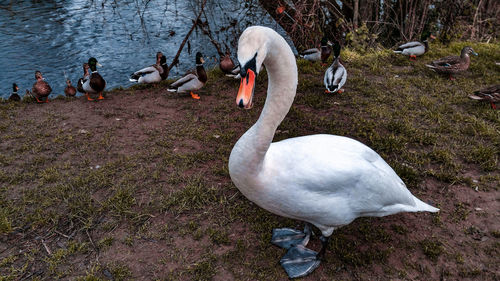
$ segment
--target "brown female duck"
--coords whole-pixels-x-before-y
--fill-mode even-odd
[[[32,88],[31,95],[35,98],[38,103],[47,103],[49,102],[48,97],[52,90],[49,84],[45,81],[41,72],[37,70],[35,73],[35,77],[37,81],[34,83]]]
[[[76,94],[76,88],[73,86],[72,85],[70,80],[68,79],[67,78],[66,83],[67,85],[64,91],[65,95],[68,97],[74,97]]]
[[[470,64],[470,54],[478,55],[471,47],[467,46],[462,49],[460,56],[449,56],[432,62],[429,65],[425,65],[431,69],[436,72],[449,75],[450,80],[454,80],[451,74],[456,74],[460,72],[464,71],[468,69]]]
[[[496,103],[500,102],[500,84],[496,85],[494,85],[474,92],[474,94],[469,96],[469,98],[476,100],[487,101],[485,102],[490,102],[492,108],[496,110]]]

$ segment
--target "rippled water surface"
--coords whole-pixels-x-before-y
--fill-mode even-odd
[[[52,97],[63,94],[65,85],[64,70],[75,85],[78,78],[82,76],[82,64],[92,56],[96,57],[103,66],[99,71],[107,81],[107,89],[131,86],[127,76],[136,70],[154,63],[156,51],[162,51],[167,56],[169,64],[190,28],[200,1],[192,0],[59,0],[29,1],[25,0],[7,1],[0,1],[0,64],[3,68],[0,72],[0,97],[9,97],[14,81],[18,84],[22,94],[34,84],[34,70],[40,70],[53,89]],[[207,0],[206,14],[212,30],[218,41],[235,46],[240,33],[247,25],[258,24],[272,27],[282,34],[285,34],[255,1]],[[194,66],[194,54],[199,50],[207,57],[218,57],[216,50],[201,30],[196,30],[189,39],[191,55],[186,45],[181,55],[179,65],[172,70],[170,77],[174,77]],[[233,57],[237,48],[233,48]]]

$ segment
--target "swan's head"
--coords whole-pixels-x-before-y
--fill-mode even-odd
[[[242,34],[239,39],[238,50],[238,60],[241,67],[240,68],[241,81],[240,86],[236,100],[236,104],[241,108],[250,109],[253,104],[253,99],[255,84],[255,80],[261,68],[268,51],[267,48],[269,40],[268,28],[256,26],[247,28]]]

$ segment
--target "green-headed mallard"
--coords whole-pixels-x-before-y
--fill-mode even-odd
[[[404,55],[409,56],[410,60],[416,60],[416,57],[422,55],[428,51],[429,47],[428,43],[429,39],[435,39],[435,36],[431,35],[430,35],[426,38],[422,42],[416,41],[409,42],[399,46],[396,50],[392,52]]]
[[[48,97],[52,90],[49,84],[45,81],[41,72],[37,70],[35,73],[35,79],[37,80],[33,85],[32,89],[31,94],[36,100],[39,103],[47,103],[49,102]],[[26,92],[29,93],[29,91]]]
[[[324,75],[324,84],[326,88],[325,92],[328,93],[336,93],[334,92],[342,93],[343,91],[342,87],[345,83],[347,78],[347,72],[343,65],[340,62],[340,53],[341,47],[338,42],[334,42],[333,47],[334,56],[334,60],[332,64],[326,71]]]
[[[167,78],[169,73],[168,66],[166,63],[166,58],[161,52],[157,52],[156,59],[156,64],[150,66],[137,71],[132,74],[129,80],[132,82],[136,82],[140,84],[143,83],[157,83],[162,81]]]
[[[90,75],[84,77],[82,83],[83,83],[82,87],[85,92],[87,99],[91,101],[97,99],[94,97],[98,94],[97,100],[101,100],[105,98],[102,95],[104,89],[106,85],[106,83],[102,76],[97,72],[97,66],[103,66],[98,63],[97,58],[91,57],[88,61],[88,65],[91,71]]]
[[[11,95],[10,95],[8,100],[11,101],[20,101],[21,99],[17,92],[18,92],[19,88],[16,83],[13,83],[13,89]]]
[[[470,54],[478,55],[471,47],[467,46],[462,49],[460,56],[450,56],[442,58],[438,60],[432,61],[430,65],[425,65],[432,70],[436,72],[449,75],[450,80],[454,80],[451,74],[456,74],[463,71],[467,70],[470,64]]]
[[[313,62],[322,60],[321,61],[324,65],[331,54],[331,50],[329,46],[330,44],[326,36],[324,36],[321,41],[321,45],[320,48],[313,48],[303,51],[300,55],[300,57]]]
[[[204,86],[207,81],[207,75],[203,66],[204,61],[202,53],[198,52],[196,54],[196,71],[193,73],[188,73],[170,85],[168,91],[170,92],[185,93],[190,92],[192,98],[196,99],[200,99],[199,95],[198,95],[193,92],[200,89]]]
[[[500,102],[500,84],[496,85],[494,85],[474,92],[474,94],[469,96],[469,98],[476,100],[481,100],[483,101],[490,102],[492,108],[496,110],[496,103]]]

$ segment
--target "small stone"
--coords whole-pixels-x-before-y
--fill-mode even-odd
[[[101,166],[100,165],[96,165],[95,168],[95,169],[99,169]]]
[[[473,183],[478,183],[478,180],[474,179],[473,181],[472,179]]]
[[[215,134],[215,135],[212,136],[217,139],[220,138],[220,135]]]
[[[84,129],[80,129],[78,132],[81,134],[88,134],[89,132],[88,131]]]
[[[478,188],[478,186],[475,186],[474,190],[477,192],[479,191]]]
[[[474,209],[477,211],[482,211],[483,209],[478,207]]]
[[[393,76],[396,78],[397,78],[401,77],[398,75]]]
[[[120,121],[122,119],[118,118],[115,118],[116,121]]]

